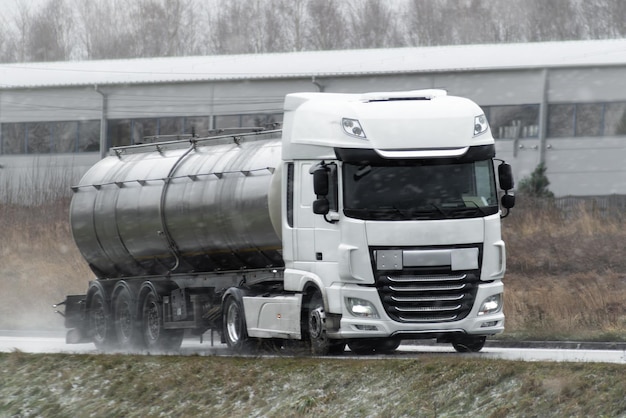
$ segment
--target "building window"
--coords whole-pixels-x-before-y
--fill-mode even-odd
[[[519,138],[534,138],[538,137],[539,131],[539,104],[530,104],[528,105],[490,106],[483,107],[490,124],[492,135],[497,139],[515,139],[519,129]]]
[[[214,128],[217,129],[222,129],[237,128],[241,127],[241,115],[221,115],[219,116],[215,116],[214,121],[215,121]]]
[[[203,137],[208,135],[210,128],[210,118],[207,116],[203,116],[201,117],[188,117],[184,118],[183,125],[183,133],[189,135],[193,135],[197,137]]]
[[[22,123],[6,123],[1,125],[2,133],[1,137],[2,139],[2,154],[22,154],[26,153],[26,124]]]
[[[159,136],[158,125],[158,119],[153,118],[151,119],[133,119],[131,122],[132,135],[131,144],[140,144],[148,142],[154,142],[154,137]]]
[[[42,122],[24,123],[7,123],[1,125],[2,141],[0,148],[1,154],[31,154],[54,153],[70,153],[88,151],[97,151],[99,147],[99,139],[100,121],[96,120],[86,121]]]
[[[100,120],[90,120],[86,121],[78,121],[78,130],[77,135],[78,147],[77,151],[82,152],[97,152],[100,148]]]
[[[613,136],[626,135],[626,103],[607,103],[605,107],[603,131],[604,135],[609,136]]]
[[[158,136],[174,136],[183,134],[183,118],[173,117],[168,118],[160,118],[158,121]],[[173,137],[169,139],[174,139]]]
[[[52,146],[52,123],[40,122],[42,123],[27,123],[27,153],[32,154],[50,153]]]
[[[574,104],[554,104],[549,106],[548,111],[548,137],[593,137],[626,135],[626,103],[621,102],[619,103],[596,103]]]
[[[559,104],[555,105],[549,105],[548,112],[548,137],[570,137],[574,135],[575,123],[574,125],[575,117],[575,104]]]
[[[602,136],[602,131],[603,125],[602,121],[604,108],[604,104],[576,104],[575,131],[575,136],[594,136],[592,137]]]
[[[108,134],[108,142],[110,145],[110,147],[114,147],[130,145],[132,144],[131,139],[131,119],[117,119],[115,120],[108,120],[107,122],[108,126],[107,130]]]
[[[215,116],[215,123],[214,128],[217,129],[242,128],[271,128],[273,124],[282,122],[283,116],[282,114],[275,114],[263,113],[260,114],[223,115]]]
[[[270,129],[274,127],[274,124],[282,122],[282,114],[254,114],[252,115],[242,115],[242,127],[247,127],[256,128],[260,127]]]

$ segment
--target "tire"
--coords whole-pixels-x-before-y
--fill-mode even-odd
[[[479,352],[483,348],[485,344],[486,338],[484,335],[479,337],[466,337],[458,339],[452,342],[454,349],[458,352],[464,353],[473,352]]]
[[[392,354],[399,346],[401,341],[396,339],[381,339],[379,340],[360,340],[349,342],[348,345],[351,351],[358,355],[385,354]]]
[[[317,356],[324,356],[330,353],[333,344],[327,335],[325,311],[322,296],[319,291],[315,291],[312,295],[306,311],[306,329],[304,334],[310,346],[310,354]]]
[[[223,334],[228,347],[236,352],[240,353],[249,352],[251,343],[247,333],[247,328],[243,306],[241,299],[233,295],[228,295],[225,300],[223,307]]]
[[[180,329],[164,329],[163,324],[163,315],[162,304],[158,296],[152,288],[142,297],[141,324],[141,331],[143,338],[143,344],[148,351],[167,352],[177,351],[181,346],[184,335],[184,330]]]
[[[88,322],[88,331],[97,349],[107,351],[116,348],[117,344],[117,339],[114,330],[112,316],[103,291],[102,289],[97,288],[91,297],[87,308]]]
[[[144,348],[143,339],[141,333],[141,323],[137,315],[137,306],[128,288],[123,287],[115,293],[113,304],[113,320],[116,337],[120,348],[128,350],[140,350]]]
[[[335,355],[339,355],[345,352],[346,345],[346,341],[339,341],[331,340],[328,354]]]

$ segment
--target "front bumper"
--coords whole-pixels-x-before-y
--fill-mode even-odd
[[[501,281],[479,284],[474,305],[468,315],[464,319],[453,321],[423,322],[401,322],[392,320],[386,313],[376,288],[355,285],[341,284],[330,286],[328,293],[328,299],[331,312],[338,312],[334,309],[341,309],[341,318],[339,330],[329,332],[329,338],[385,338],[392,337],[406,339],[419,339],[441,337],[447,334],[465,334],[477,336],[487,336],[504,332],[504,322],[505,318],[501,307],[497,312],[483,315],[479,315],[479,310],[483,302],[491,296],[503,293],[503,285]],[[348,311],[345,301],[347,297],[363,299],[368,301],[375,307],[379,318],[369,318],[357,317]]]

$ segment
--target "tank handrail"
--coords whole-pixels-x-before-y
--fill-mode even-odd
[[[215,176],[216,178],[220,179],[227,174],[235,174],[239,173],[245,176],[248,176],[252,173],[267,171],[272,175],[275,171],[275,167],[264,167],[255,169],[228,171],[192,174],[177,176],[172,176],[164,178],[155,178],[117,181],[95,184],[70,186],[73,192],[77,192],[82,188],[88,188],[92,187],[98,190],[104,186],[115,185],[121,188],[126,184],[134,183],[138,183],[142,186],[146,185],[146,183],[154,181],[167,181],[179,179],[185,179],[187,178],[194,181],[201,177]]]
[[[228,134],[216,136],[192,137],[185,141],[181,140],[175,140],[119,146],[110,148],[110,154],[120,158],[123,154],[131,152],[147,152],[145,150],[162,152],[163,150],[184,148],[190,143],[201,145],[206,142],[213,144],[219,144],[233,142],[237,144],[241,143],[244,139],[247,141],[262,140],[262,137],[274,134],[281,134],[283,130],[278,129],[270,130],[249,132],[234,134]]]

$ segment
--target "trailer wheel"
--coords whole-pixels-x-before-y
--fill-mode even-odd
[[[250,340],[247,334],[247,330],[242,302],[233,295],[229,295],[225,300],[223,310],[223,332],[227,345],[236,352],[246,352],[250,347]]]
[[[113,309],[114,326],[117,339],[121,348],[126,349],[141,349],[143,345],[140,322],[136,314],[136,306],[132,298],[130,291],[126,287],[122,287],[114,296]]]
[[[113,328],[112,317],[102,289],[97,288],[92,295],[87,308],[88,312],[88,321],[89,331],[93,341],[97,349],[106,351],[115,347],[117,343],[116,335]]]
[[[462,338],[452,341],[452,345],[457,352],[465,353],[470,352],[479,352],[483,348],[485,344],[486,338],[484,335],[479,337],[466,337]]]
[[[329,354],[331,347],[335,350],[339,346],[339,342],[336,348],[327,335],[326,326],[326,319],[324,305],[322,295],[316,290],[312,295],[309,303],[309,307],[307,311],[307,329],[305,334],[309,341],[311,352],[312,355],[323,356]]]
[[[151,289],[143,296],[141,325],[143,338],[146,349],[160,351],[175,351],[180,348],[184,335],[184,330],[180,329],[164,329],[163,324],[163,314],[162,305],[157,294]]]

